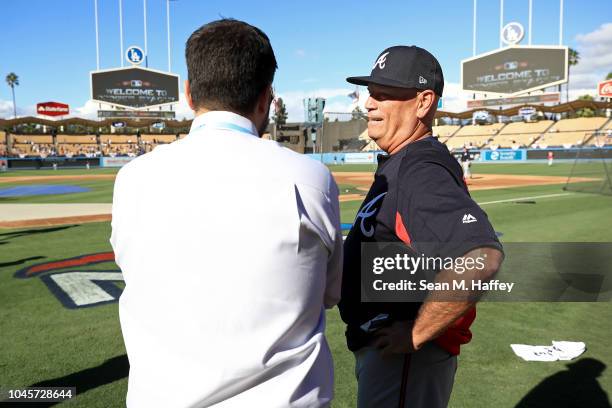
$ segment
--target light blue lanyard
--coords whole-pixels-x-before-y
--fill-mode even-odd
[[[205,123],[198,126],[189,132],[195,132],[207,126],[215,129],[228,130],[232,130],[252,135],[253,136],[258,136],[251,130],[237,125],[232,123],[222,122],[207,124]]]

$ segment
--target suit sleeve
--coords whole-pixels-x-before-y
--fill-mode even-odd
[[[459,184],[447,168],[439,164],[429,162],[417,165],[404,177],[400,178],[398,201],[398,214],[415,248],[431,256],[450,257],[459,257],[473,249],[481,247],[491,247],[503,250],[488,219],[487,215],[470,196],[463,186]]]

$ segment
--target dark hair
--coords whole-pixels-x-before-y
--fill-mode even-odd
[[[226,110],[245,115],[250,114],[255,108],[258,98],[268,85],[272,84],[277,64],[271,44],[266,34],[259,29],[244,22],[231,19],[223,19],[203,25],[191,35],[186,44],[186,58],[191,95],[194,107],[212,110]]]

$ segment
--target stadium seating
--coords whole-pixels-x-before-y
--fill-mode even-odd
[[[159,144],[160,143],[171,143],[175,141],[176,139],[176,135],[172,134],[146,134],[148,135],[143,135],[141,136],[141,140],[142,142]]]
[[[506,125],[502,123],[495,123],[488,125],[467,125],[462,127],[454,133],[454,135],[447,139],[442,141],[446,143],[449,150],[466,147],[477,148],[483,146],[503,128]]]
[[[596,146],[600,147],[608,145],[608,146],[612,145],[612,119],[607,121],[605,125],[597,131],[591,133],[591,135],[584,144],[591,146]]]
[[[453,137],[460,137],[483,136],[492,136],[498,133],[506,124],[500,123],[496,123],[488,125],[467,125],[462,127]]]
[[[50,135],[13,135],[13,144],[29,144],[33,143],[38,144],[53,144],[53,137]]]
[[[112,155],[127,155],[132,154],[136,155],[140,149],[138,145],[133,143],[129,144],[128,143],[118,144],[113,143],[112,145],[107,145],[102,147],[102,151],[103,155],[107,156]]]
[[[459,137],[454,136],[448,139],[445,144],[446,144],[449,150],[458,149],[465,147],[472,148],[479,148],[487,143],[491,137],[489,136],[481,136]]]
[[[443,126],[433,126],[432,131],[433,131],[433,135],[439,137],[440,139],[444,137],[448,138],[449,137],[453,135],[460,127],[459,125],[445,125]]]
[[[593,133],[599,130],[609,120],[604,117],[593,117],[589,118],[577,118],[560,120],[549,129],[547,133],[538,140],[537,145],[543,147],[560,146],[564,147],[579,146],[591,137]]]
[[[54,147],[53,144],[41,144],[21,143],[13,143],[12,148],[14,153],[18,154],[35,155],[40,155],[41,152],[49,152]]]
[[[13,151],[13,153],[22,154],[30,154],[32,145],[28,143],[13,143],[12,147]]]
[[[67,154],[72,155],[78,155],[93,154],[100,151],[98,145],[94,144],[75,144],[65,143],[59,145],[58,150],[58,154],[63,155]]]
[[[63,134],[61,135],[57,135],[57,142],[61,144],[96,144],[96,135],[67,135]]]
[[[529,147],[534,141],[538,139],[540,135],[548,129],[554,122],[549,120],[545,120],[533,123],[517,122],[507,124],[489,143],[487,147],[492,148],[496,148]]]
[[[103,144],[108,144],[109,142],[112,144],[124,144],[137,143],[138,139],[137,135],[120,135],[109,134],[105,135],[100,135],[100,142]]]
[[[446,125],[444,126],[433,126],[432,131],[434,136],[438,137],[438,140],[443,143],[446,143],[449,138],[460,129],[460,125]]]
[[[590,132],[582,131],[572,131],[570,132],[563,132],[550,134],[550,133],[543,136],[538,140],[537,145],[543,147],[543,146],[552,147],[552,146],[563,147],[580,146],[588,135],[590,135]]]
[[[361,150],[362,152],[366,152],[377,151],[381,150],[379,146],[372,140],[370,139],[367,143]]]
[[[0,156],[3,156],[7,154],[7,147],[6,140],[6,136],[5,132],[0,131]]]
[[[594,131],[602,127],[606,122],[608,118],[602,117],[593,117],[589,118],[584,118],[564,119],[557,122],[549,131],[550,132],[580,131]]]

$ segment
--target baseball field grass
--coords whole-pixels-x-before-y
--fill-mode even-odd
[[[46,275],[71,271],[118,271],[117,265],[107,260],[89,264],[49,263],[85,255],[110,252],[110,223],[99,222],[39,228],[15,229],[0,229],[0,387],[51,386],[77,386],[77,398],[59,405],[85,407],[123,407],[127,385],[128,367],[119,324],[117,302],[78,308],[68,308]],[[576,407],[609,406],[609,395],[612,389],[612,356],[609,336],[612,332],[612,308],[609,303],[483,303],[478,306],[478,317],[473,326],[474,339],[462,349],[450,407],[540,407],[559,406]],[[518,187],[476,191],[472,195],[483,207],[503,242],[612,242],[612,197],[563,191],[561,184]],[[344,328],[336,308],[328,312],[327,336],[334,356],[336,371],[336,396],[333,407],[354,407],[356,399],[353,356],[345,347]],[[0,184],[0,189],[23,184],[73,184],[90,188],[90,192],[46,196],[0,199],[0,212],[3,203],[107,203],[112,201],[112,180],[56,180]],[[572,362],[526,362],[513,355],[510,343],[549,345],[552,340],[584,341],[588,347],[584,355]],[[496,165],[473,165],[475,175],[484,173],[567,176],[572,164],[559,163],[549,167],[544,164]],[[91,170],[23,171],[0,174],[0,178],[8,176],[113,174],[116,170],[92,169]],[[352,223],[361,201],[341,202],[342,223]],[[333,171],[373,171],[373,165],[331,166]],[[355,186],[341,185],[341,191],[356,192]],[[115,280],[106,283],[120,288],[122,283]],[[48,268],[31,268],[47,262]]]

